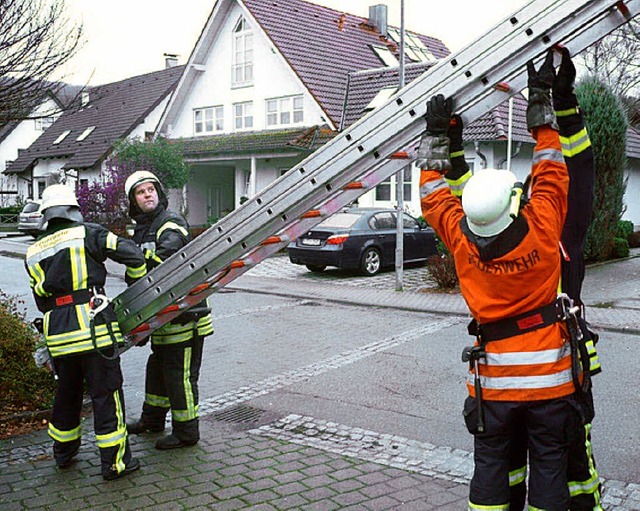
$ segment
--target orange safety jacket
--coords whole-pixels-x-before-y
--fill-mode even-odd
[[[484,260],[472,234],[466,228],[466,221],[460,200],[454,195],[440,173],[427,169],[421,171],[421,204],[424,218],[436,231],[454,257],[462,294],[474,318],[482,325],[527,313],[551,303],[556,299],[560,274],[560,256],[558,248],[567,208],[567,196],[569,180],[558,133],[547,125],[534,130],[533,135],[536,140],[532,168],[532,191],[530,199],[520,212],[528,227],[518,244],[506,253],[489,260]],[[571,370],[571,355],[567,332],[563,323],[556,322],[538,329],[504,339],[488,342],[485,347],[486,357],[479,360],[479,373],[484,399],[498,401],[530,401],[557,398],[575,393]],[[467,383],[469,394],[476,397],[471,371]]]

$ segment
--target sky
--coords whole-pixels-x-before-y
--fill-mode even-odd
[[[65,0],[67,14],[71,21],[83,24],[85,43],[79,52],[59,74],[67,83],[95,85],[116,81],[164,68],[164,53],[179,54],[179,64],[186,63],[216,0],[93,0]],[[454,52],[460,50],[526,4],[530,0],[404,0],[405,28],[441,39]],[[367,18],[369,6],[384,3],[388,6],[389,24],[400,27],[401,0],[311,0],[314,3]]]

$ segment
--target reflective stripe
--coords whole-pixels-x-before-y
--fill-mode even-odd
[[[214,333],[213,322],[211,317],[212,316],[208,315],[199,319],[197,323],[197,331],[198,335],[202,337],[210,335]]]
[[[82,433],[81,424],[77,427],[71,430],[64,431],[58,429],[49,421],[48,428],[48,433],[51,438],[59,442],[68,442],[76,440],[82,437]]]
[[[198,417],[199,406],[197,404],[193,409],[189,410],[179,410],[171,409],[172,419],[178,422],[186,422],[194,419]]]
[[[76,330],[76,331],[61,333],[62,334],[47,335],[47,344],[50,346],[57,346],[68,342],[83,341],[85,338],[90,340],[90,332],[83,330]],[[109,336],[109,333],[106,324],[104,324],[95,326],[95,333],[97,337]],[[117,334],[121,333],[120,328],[118,323],[114,321],[111,324],[114,334],[119,337]]]
[[[168,396],[160,396],[147,393],[145,395],[145,403],[151,406],[165,408],[170,408],[170,403]]]
[[[173,230],[177,230],[185,236],[189,236],[188,231],[183,227],[174,222],[169,221],[162,225],[156,234],[156,239],[159,239],[161,235],[164,231],[169,229]]]
[[[569,137],[560,136],[560,140],[562,145],[562,151],[565,157],[573,157],[591,146],[591,142],[585,127],[575,134]]]
[[[457,157],[464,156],[464,150],[459,150],[461,151],[451,152],[450,153],[450,159]]]
[[[32,287],[37,296],[46,297],[52,296],[52,293],[47,292],[44,288],[45,274],[40,264],[37,263],[32,266],[28,266],[28,269],[32,279],[33,279],[33,283]]]
[[[110,250],[117,250],[118,238],[116,235],[111,232],[108,232],[106,242],[106,248]]]
[[[82,304],[75,307],[78,323],[80,328],[85,330],[90,328],[90,314],[89,316],[90,307],[88,303],[86,304]]]
[[[521,484],[525,481],[527,473],[527,466],[525,465],[509,472],[509,485],[512,487]]]
[[[570,347],[565,343],[561,348],[548,350],[528,352],[519,352],[495,353],[487,352],[486,357],[486,364],[481,363],[481,365],[499,366],[506,365],[521,365],[540,364],[553,363],[558,361],[570,354]]]
[[[146,264],[136,267],[127,267],[126,270],[126,275],[132,278],[140,278],[147,274]]]
[[[526,376],[517,376],[489,377],[480,375],[481,384],[483,388],[500,390],[509,389],[519,390],[551,388],[572,382],[571,370],[567,369],[550,375]],[[467,383],[473,386],[473,374],[469,373],[467,376]]]
[[[37,241],[28,248],[26,257],[27,265],[31,266],[67,248],[84,246],[84,240],[86,232],[83,226],[70,228],[57,231]]]
[[[443,177],[435,180],[429,181],[420,187],[420,194],[421,198],[426,197],[437,190],[441,188],[448,187]]]
[[[560,163],[565,163],[562,151],[556,149],[548,148],[543,150],[534,151],[532,163],[534,165],[539,163],[543,161],[554,161]]]
[[[471,511],[477,510],[486,511],[509,511],[509,504],[499,505],[483,505],[475,504],[470,501],[468,503],[468,510]]]
[[[124,443],[127,436],[127,432],[126,427],[119,427],[116,431],[107,434],[101,435],[96,434],[96,438],[97,442],[99,448],[106,448],[118,446]]]
[[[450,188],[453,195],[460,197],[466,184],[473,174],[470,170],[462,176],[456,180],[450,180],[445,177],[445,181]]]
[[[173,344],[190,341],[194,334],[194,329],[196,329],[196,325],[195,321],[191,321],[183,325],[168,323],[164,325],[153,333],[151,337],[152,344],[163,344],[161,345]]]
[[[590,364],[590,372],[602,368],[600,363],[598,354],[595,346],[592,339],[585,342],[585,344],[588,352]]]
[[[591,424],[587,424],[584,426],[585,434],[585,443],[584,448],[588,458],[590,478],[586,481],[569,481],[568,485],[571,497],[572,497],[582,494],[591,494],[593,498],[593,511],[602,511],[603,509],[601,505],[600,482],[598,473],[593,458],[592,445],[590,439]]]
[[[85,252],[84,244],[80,246],[69,247],[70,253],[71,270],[72,280],[72,290],[87,289],[87,270]]]
[[[574,107],[568,109],[555,111],[556,118],[557,117],[564,117],[577,114],[578,112],[578,108]]]

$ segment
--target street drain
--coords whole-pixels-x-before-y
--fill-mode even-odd
[[[266,412],[260,409],[246,405],[241,404],[226,409],[219,412],[212,413],[211,416],[214,420],[239,424],[254,423],[258,422]]]

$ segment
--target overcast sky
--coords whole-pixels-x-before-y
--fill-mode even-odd
[[[216,0],[91,0],[65,0],[69,17],[73,20],[83,23],[86,41],[82,49],[64,70],[65,80],[70,83],[96,85],[115,81],[164,68],[164,53],[177,53],[181,64],[186,63]],[[405,0],[405,28],[441,39],[454,52],[458,51],[527,3],[529,0]],[[311,0],[315,3],[367,18],[369,5],[384,3],[389,7],[389,24],[400,26],[400,0]]]

